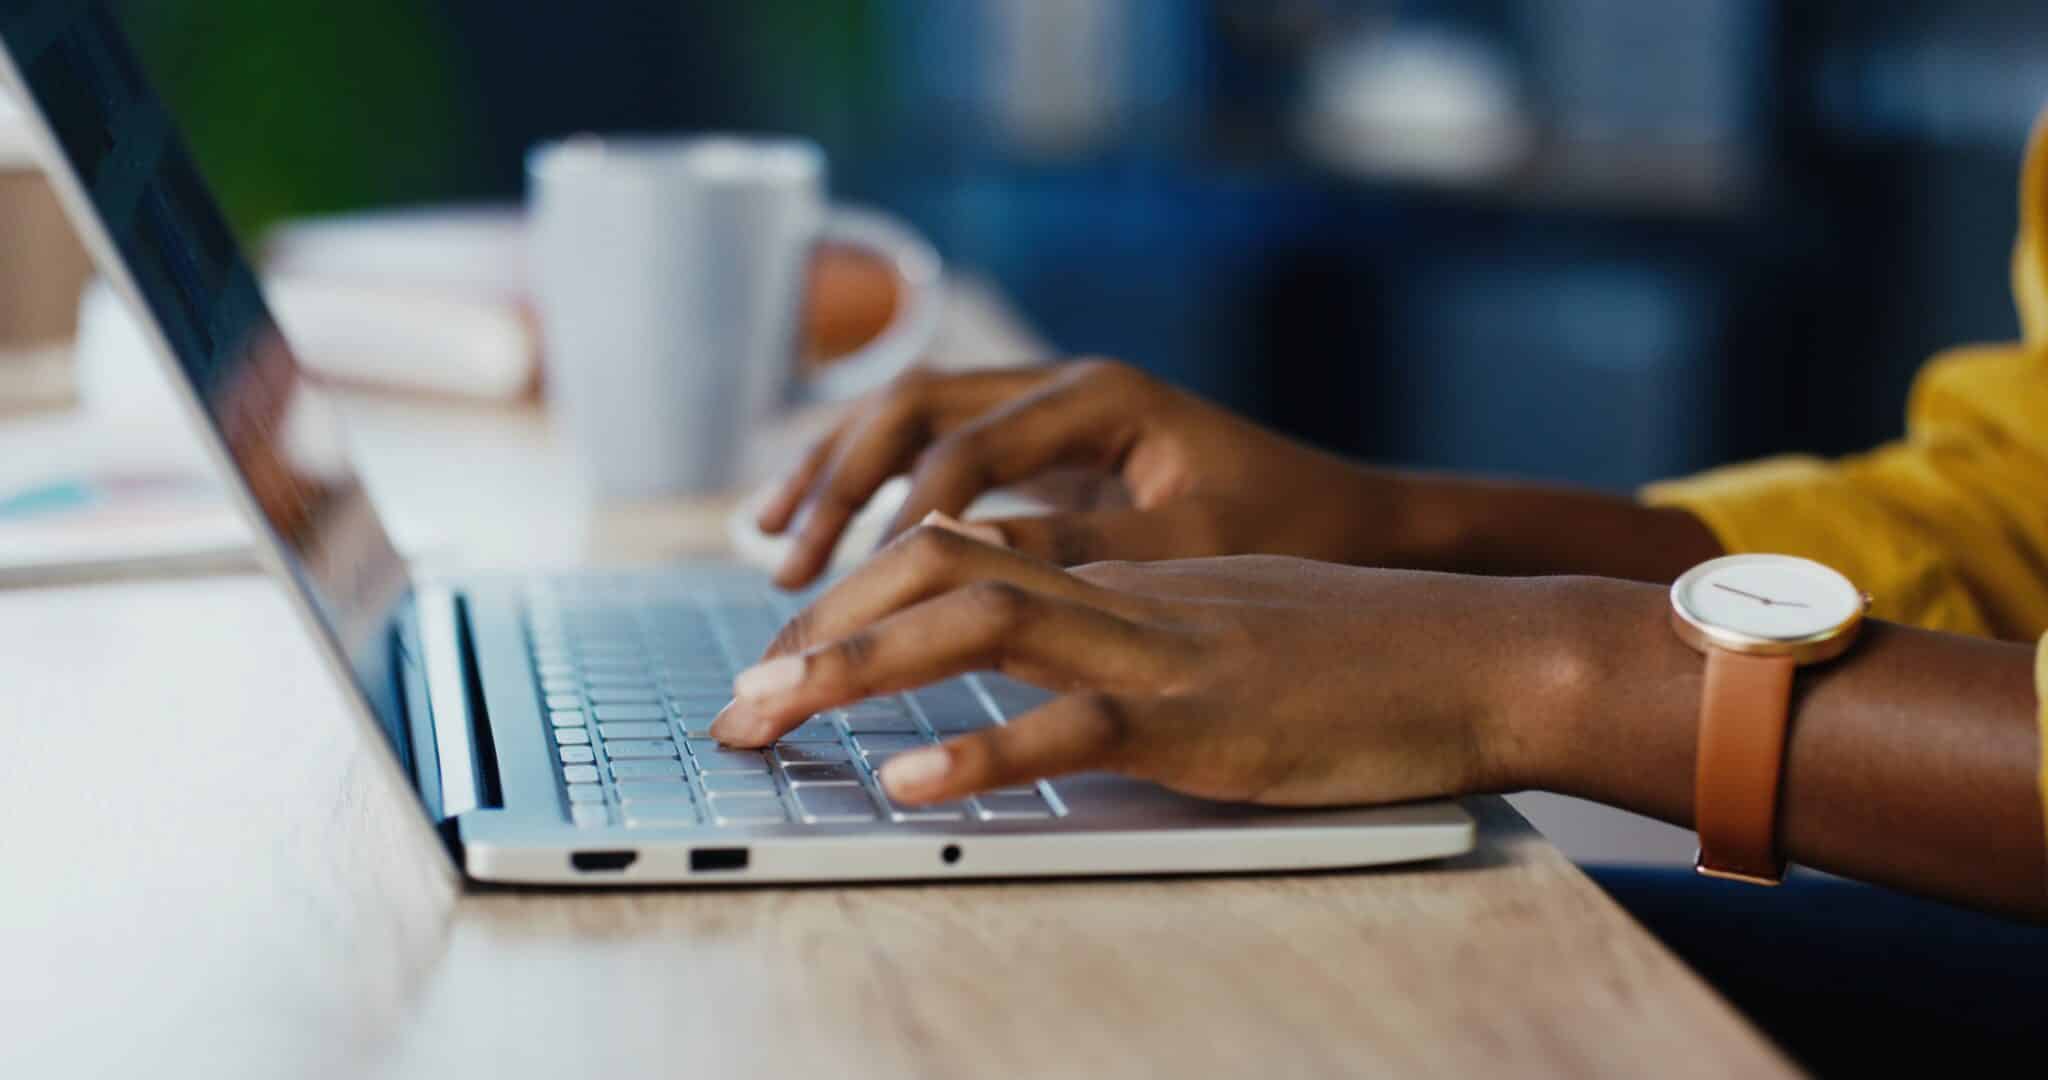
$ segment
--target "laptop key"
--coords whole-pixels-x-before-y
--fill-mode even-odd
[[[819,784],[859,784],[859,774],[850,763],[800,763],[784,766],[783,773],[792,785]]]
[[[589,698],[595,705],[640,704],[656,706],[662,701],[661,693],[652,686],[632,687],[594,687],[586,691]]]
[[[609,817],[607,809],[601,802],[572,803],[571,810],[572,821],[579,827],[601,827],[609,824]]]
[[[832,786],[810,786],[798,788],[795,794],[800,813],[807,823],[855,822],[875,820],[877,812],[865,789],[857,785],[836,785]]]
[[[669,737],[671,733],[669,726],[664,722],[631,722],[599,723],[598,732],[605,740],[622,739],[664,739]]]
[[[948,682],[914,692],[913,697],[932,730],[941,734],[950,734],[974,731],[991,725],[994,719],[977,693],[965,682]]]
[[[679,695],[710,694],[729,689],[733,674],[732,668],[722,656],[685,663],[674,663],[663,666],[656,671],[656,678],[670,693]]]
[[[642,682],[650,678],[645,662],[630,658],[580,656],[573,661],[586,682],[611,680]]]
[[[562,771],[565,781],[571,784],[593,784],[599,781],[600,777],[596,766],[589,764],[571,764],[563,767]]]
[[[666,719],[666,713],[656,704],[635,703],[631,704],[612,704],[598,705],[592,711],[600,722],[611,721],[657,721]]]
[[[645,683],[648,679],[645,669],[636,671],[630,662],[616,662],[610,657],[597,659],[598,667],[593,670],[583,670],[579,672],[587,685],[612,685],[624,682],[631,683]]]
[[[731,671],[728,659],[722,651],[709,652],[693,650],[687,653],[672,652],[657,658],[652,668],[658,678],[674,686],[685,686],[699,684],[714,684],[730,681]]]
[[[595,761],[593,748],[586,745],[568,745],[557,748],[559,759],[564,765],[583,764],[588,764]]]
[[[842,763],[850,760],[848,752],[842,745],[835,741],[830,743],[815,743],[805,742],[776,744],[774,751],[777,760],[784,765],[827,763]]]
[[[571,647],[577,658],[587,664],[615,661],[621,664],[638,663],[643,659],[644,654],[638,643],[627,638],[595,638],[579,635]]]
[[[922,806],[916,806],[891,802],[889,806],[889,813],[892,820],[899,822],[938,821],[958,821],[968,816],[970,809],[965,802],[955,802]]]
[[[660,780],[644,780],[619,783],[616,787],[621,803],[628,803],[694,801],[689,786],[678,777],[665,782]]]
[[[585,693],[602,692],[632,694],[644,694],[649,691],[658,689],[652,677],[645,670],[614,668],[585,669],[581,675]]]
[[[725,772],[754,773],[767,774],[770,770],[769,762],[763,754],[753,751],[731,750],[707,750],[699,751],[693,748],[692,756],[701,772],[707,774]]]
[[[787,742],[826,742],[837,743],[839,739],[838,728],[831,720],[823,717],[814,717],[781,736],[781,740]]]
[[[865,755],[893,753],[919,748],[931,744],[931,740],[920,735],[884,734],[861,734],[854,737],[855,746]]]
[[[675,759],[632,759],[610,762],[610,770],[613,778],[618,781],[670,778],[680,779],[685,775],[682,763]]]
[[[855,713],[843,711],[838,714],[839,723],[851,734],[915,734],[921,731],[916,719],[903,711],[885,712]]]
[[[986,820],[1043,819],[1053,817],[1050,806],[1036,792],[1026,795],[986,793],[976,797],[975,802],[979,805],[981,817]]]
[[[602,804],[604,800],[604,795],[602,787],[595,783],[572,783],[567,786],[568,797],[572,803],[581,804]]]
[[[583,703],[581,697],[575,694],[550,694],[545,697],[545,705],[552,710],[563,710],[580,709]]]
[[[712,793],[747,793],[774,794],[777,789],[775,778],[768,773],[706,772],[700,778],[706,791]]]
[[[590,741],[590,735],[586,728],[575,727],[555,729],[554,735],[557,743],[562,746],[577,745],[587,745]]]
[[[614,759],[659,758],[674,758],[678,756],[677,748],[673,742],[666,740],[623,740],[606,742],[604,746],[607,756]]]
[[[722,825],[772,823],[787,821],[787,814],[779,798],[765,795],[733,793],[712,795],[709,800],[709,808],[712,818]]]
[[[650,677],[640,672],[614,669],[585,672],[582,677],[584,685],[594,689],[639,689],[650,688],[655,684]]]
[[[550,721],[553,726],[558,728],[583,726],[586,722],[585,714],[579,710],[558,710],[550,713]]]
[[[625,825],[630,828],[665,827],[695,825],[699,822],[698,811],[694,803],[683,802],[630,803],[621,809]]]

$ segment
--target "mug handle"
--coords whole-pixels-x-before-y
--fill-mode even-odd
[[[862,208],[832,207],[820,229],[819,242],[864,251],[885,262],[897,275],[900,290],[897,308],[889,324],[873,341],[825,366],[822,371],[799,382],[798,398],[805,402],[850,400],[881,386],[916,362],[930,347],[937,333],[943,302],[943,262],[933,247],[908,225],[885,213]]]

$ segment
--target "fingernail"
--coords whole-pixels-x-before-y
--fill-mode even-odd
[[[718,712],[709,728],[709,734],[723,744],[730,745],[730,739],[735,733],[733,729],[737,722],[731,719],[736,703],[729,703]]]
[[[804,662],[800,656],[782,656],[756,665],[740,673],[734,680],[733,687],[736,698],[747,700],[757,700],[785,692],[797,686],[803,680]]]
[[[931,747],[903,753],[891,759],[881,771],[880,778],[891,794],[914,796],[920,789],[928,789],[944,778],[950,767],[950,754],[942,747]]]
[[[943,528],[996,547],[1007,548],[1008,544],[1000,529],[990,524],[965,522],[939,511],[934,510],[927,515],[922,524]]]

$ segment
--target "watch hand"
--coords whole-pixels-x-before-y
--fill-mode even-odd
[[[1766,606],[1783,606],[1803,608],[1808,608],[1808,604],[1797,602],[1777,600],[1715,582],[1713,587],[1754,600]]]

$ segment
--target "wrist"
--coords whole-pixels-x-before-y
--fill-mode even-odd
[[[1513,662],[1501,667],[1509,675],[1498,688],[1481,743],[1496,790],[1537,789],[1611,802],[1629,771],[1684,758],[1682,771],[1689,775],[1701,667],[1698,656],[1669,630],[1666,588],[1605,578],[1547,577],[1521,581],[1524,603],[1517,616],[1527,629]]]

